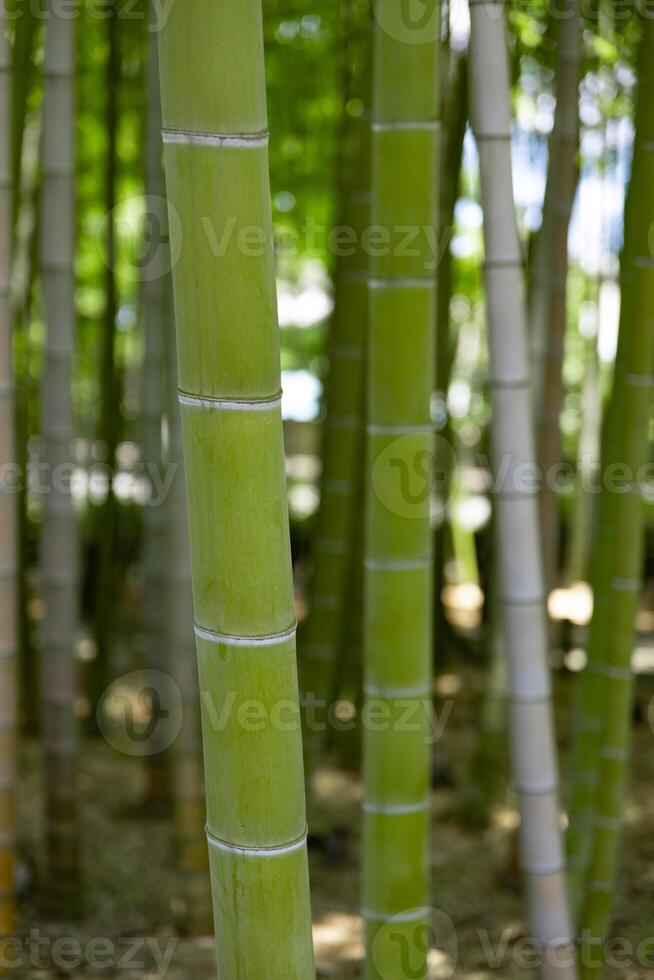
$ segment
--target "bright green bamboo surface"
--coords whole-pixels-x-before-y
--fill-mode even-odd
[[[314,975],[306,847],[306,826],[295,647],[294,606],[281,419],[279,350],[269,192],[261,7],[259,0],[230,0],[210,8],[196,0],[172,6],[162,37],[160,60],[166,176],[171,216],[171,247],[180,256],[173,273],[194,598],[207,787],[207,819],[219,976],[224,980],[307,980]]]
[[[643,16],[639,61],[639,82],[633,167],[625,214],[625,243],[622,262],[622,311],[613,398],[611,407],[613,436],[607,437],[608,453],[603,472],[605,493],[611,497],[608,512],[610,558],[603,564],[608,580],[608,610],[600,613],[607,634],[600,656],[589,665],[596,679],[592,685],[594,707],[601,722],[597,768],[597,788],[591,815],[592,836],[580,925],[583,978],[598,977],[603,966],[598,944],[604,940],[610,923],[632,726],[633,674],[631,663],[644,554],[644,512],[642,488],[637,478],[647,462],[654,365],[654,261],[651,251],[651,223],[654,212],[654,118],[651,109],[654,92],[654,22]]]
[[[429,479],[433,449],[430,403],[434,384],[435,260],[428,236],[436,224],[438,140],[438,31],[433,20],[428,40],[415,44],[398,41],[395,32],[376,27],[374,43],[371,227],[384,230],[386,243],[370,249],[369,329],[367,359],[367,464],[364,579],[364,771],[363,914],[366,926],[366,978],[372,980],[427,976],[425,941],[429,903],[430,751],[428,734],[432,670],[432,538],[429,519]],[[375,5],[378,25],[385,23],[394,3],[385,0]],[[409,230],[416,234],[410,250],[401,247],[401,237]]]

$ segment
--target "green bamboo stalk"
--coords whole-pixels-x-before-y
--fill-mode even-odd
[[[550,143],[550,153],[543,213],[543,235],[539,243],[543,257],[542,262],[536,261],[531,299],[534,321],[531,328],[533,365],[534,405],[536,414],[539,463],[545,479],[541,490],[541,517],[546,588],[550,591],[556,585],[559,569],[560,514],[558,497],[546,478],[561,458],[560,416],[563,396],[563,361],[567,316],[568,234],[577,185],[578,109],[581,48],[580,0],[567,0],[559,14],[556,108]],[[544,349],[537,349],[544,326]]]
[[[625,216],[625,241],[622,260],[622,311],[611,414],[615,422],[614,436],[608,436],[604,472],[604,495],[612,498],[605,509],[612,529],[609,537],[607,638],[601,657],[589,665],[599,680],[593,685],[601,731],[598,743],[596,795],[591,813],[592,836],[580,926],[582,959],[581,972],[583,978],[597,977],[603,969],[601,946],[610,922],[630,744],[633,691],[632,656],[638,600],[642,587],[644,550],[642,489],[637,476],[648,459],[649,420],[652,403],[654,356],[654,264],[650,245],[651,217],[654,212],[654,121],[651,110],[654,87],[654,23],[644,15],[641,19],[643,34],[639,50],[639,83],[633,164]],[[617,475],[615,487],[606,483]]]
[[[41,425],[49,482],[44,504],[41,562],[46,613],[42,637],[42,686],[47,822],[49,894],[57,914],[67,916],[75,911],[78,883],[77,804],[76,769],[77,765],[76,676],[74,644],[78,613],[78,543],[75,517],[69,483],[73,432],[72,379],[75,335],[74,280],[74,62],[75,22],[52,11],[46,26],[44,74],[43,181],[41,252],[41,271],[47,338],[43,381]]]
[[[96,513],[95,534],[98,550],[95,596],[94,622],[97,653],[94,668],[92,699],[96,702],[112,678],[110,663],[115,632],[116,580],[115,564],[118,515],[113,483],[116,465],[116,452],[120,437],[120,411],[121,387],[116,360],[115,340],[118,303],[116,280],[116,248],[115,217],[117,169],[117,137],[119,118],[118,94],[120,82],[119,18],[115,0],[110,0],[107,6],[107,53],[105,71],[107,96],[106,107],[106,125],[107,135],[104,206],[106,215],[105,270],[105,304],[102,322],[100,373],[100,403],[98,425],[98,438],[104,448],[109,477],[106,497]]]
[[[624,462],[622,406],[626,404],[623,392],[624,374],[621,363],[631,342],[630,332],[637,329],[631,315],[632,289],[624,289],[623,293],[620,331],[611,401],[604,420],[602,435],[602,491],[600,495],[591,566],[591,580],[594,597],[594,607],[587,645],[588,664],[577,685],[571,765],[568,846],[573,907],[577,917],[582,911],[588,867],[593,846],[595,809],[599,783],[599,756],[603,722],[603,671],[611,656],[613,591],[611,585],[615,572],[615,555],[618,545],[616,528],[620,496],[607,490],[605,479],[613,467]],[[637,198],[639,184],[631,180],[625,210],[625,238],[622,261],[625,278],[636,247],[633,242],[640,230],[634,213],[641,205]],[[636,137],[633,173],[635,179],[642,148],[647,139],[643,107],[635,125],[640,127]]]
[[[493,396],[492,447],[493,473],[505,473],[495,492],[501,612],[508,663],[513,772],[521,810],[521,862],[527,883],[531,933],[542,947],[541,978],[573,978],[576,974],[569,917],[558,796],[558,776],[548,668],[544,586],[540,547],[537,480],[524,486],[525,467],[533,470],[535,459],[521,245],[518,236],[512,185],[510,84],[503,4],[487,0],[473,0],[471,7],[470,77],[471,117],[479,151],[486,256],[485,277],[489,324],[490,380]]]
[[[294,603],[285,479],[280,393],[280,372],[267,149],[268,144],[261,0],[229,0],[208,8],[199,0],[173,5],[159,40],[166,179],[171,215],[171,248],[179,257],[173,276],[178,345],[180,395],[190,526],[192,570],[207,785],[207,822],[219,975],[227,980],[265,976],[273,980],[306,980],[314,975],[306,843],[306,823],[295,643]]]
[[[429,881],[430,776],[429,715],[432,693],[432,588],[433,540],[429,517],[429,461],[434,453],[430,406],[434,383],[436,295],[436,258],[428,241],[437,224],[439,141],[439,10],[433,9],[420,44],[402,34],[394,0],[382,0],[375,5],[376,24],[373,47],[372,226],[385,232],[388,247],[371,249],[369,292],[369,343],[367,359],[367,463],[364,577],[364,816],[362,912],[366,928],[366,976],[368,980],[407,975],[427,977],[424,936],[428,927]],[[417,233],[411,255],[397,246],[403,229]],[[413,726],[397,724],[406,711],[412,712]],[[398,483],[409,475],[409,487],[394,497]],[[406,949],[411,965],[403,963],[402,945]],[[375,722],[382,713],[386,723]]]
[[[142,258],[142,290],[145,325],[145,337],[143,367],[143,454],[148,474],[161,469],[163,462],[162,427],[164,407],[164,351],[171,314],[172,297],[168,272],[169,250],[164,244],[167,237],[167,219],[161,143],[161,112],[156,33],[150,30],[146,87],[147,107],[145,145],[145,174],[146,212],[144,218],[144,234],[145,254]],[[164,602],[166,566],[166,515],[160,501],[153,499],[154,484],[150,475],[151,497],[144,510],[144,622],[146,646],[145,662],[151,670],[165,669],[166,630],[161,611]],[[146,776],[145,807],[154,814],[161,815],[170,807],[169,771],[167,746],[153,744],[151,753],[146,756]]]
[[[342,223],[356,243],[337,258],[335,282],[335,309],[328,349],[330,368],[326,397],[327,414],[322,453],[321,505],[315,542],[315,567],[311,584],[310,613],[301,649],[303,694],[305,699],[316,704],[325,703],[333,694],[342,660],[346,631],[345,615],[352,589],[356,505],[359,501],[361,461],[363,450],[364,353],[368,303],[367,286],[367,258],[361,244],[370,218],[370,129],[369,110],[353,122],[355,166],[351,186],[346,189]],[[303,740],[306,778],[310,779],[327,739],[324,725],[313,729],[306,727]],[[369,89],[369,70],[365,71],[364,89]],[[363,91],[364,103],[369,107],[369,91]]]
[[[15,805],[17,699],[16,660],[18,632],[17,613],[18,546],[16,497],[8,480],[0,489],[0,861],[0,949],[4,938],[13,935],[15,924],[14,874],[16,821]],[[12,315],[10,293],[12,238],[12,218],[11,97],[12,89],[11,50],[5,8],[0,13],[0,128],[2,135],[0,142],[0,461],[9,467],[16,462],[14,422],[14,389],[12,343]]]

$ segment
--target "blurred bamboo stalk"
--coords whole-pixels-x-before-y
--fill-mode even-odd
[[[521,808],[521,864],[527,880],[530,927],[543,949],[540,971],[543,980],[575,978],[572,931],[569,915],[558,793],[558,772],[548,664],[545,602],[536,480],[526,489],[522,472],[535,464],[522,251],[518,235],[512,184],[510,83],[503,5],[489,0],[475,0],[471,3],[470,80],[471,116],[479,152],[486,257],[485,278],[488,309],[491,384],[493,397],[492,460],[494,474],[506,473],[496,492],[500,602],[509,668],[510,721],[514,778]]]
[[[150,235],[146,236],[150,259],[145,270],[147,331],[156,355],[146,368],[148,374],[150,446],[160,454],[157,464],[175,468],[167,498],[157,506],[153,546],[149,552],[151,583],[146,599],[150,623],[149,638],[157,643],[151,651],[150,667],[169,671],[179,688],[182,706],[181,730],[170,754],[170,765],[161,765],[162,755],[154,756],[159,765],[150,766],[149,802],[155,806],[168,801],[168,793],[162,797],[159,788],[169,789],[166,782],[155,775],[170,768],[177,865],[181,875],[182,930],[190,936],[207,935],[213,930],[208,856],[205,829],[206,819],[198,679],[193,628],[193,597],[180,412],[177,394],[177,369],[168,223],[162,160],[160,91],[156,31],[150,31],[148,53],[147,180]],[[166,412],[168,452],[162,452],[161,429],[161,409]]]
[[[590,837],[580,929],[582,940],[582,978],[597,978],[603,969],[602,945],[610,923],[630,745],[633,698],[632,658],[638,602],[642,587],[644,551],[644,506],[640,476],[647,462],[654,368],[654,262],[651,244],[651,225],[654,212],[654,118],[651,109],[654,92],[654,21],[641,15],[642,36],[638,57],[638,87],[633,165],[625,213],[625,234],[622,261],[622,311],[609,428],[603,465],[602,517],[607,521],[606,535],[597,542],[609,555],[602,563],[604,593],[595,596],[595,608],[608,607],[598,615],[605,635],[601,646],[589,647],[589,663],[580,683],[588,688],[585,705],[596,736],[592,742],[592,760],[584,754],[582,773],[596,786],[592,804],[588,811],[585,830]]]
[[[581,55],[581,0],[565,0],[562,11],[555,11],[559,22],[556,103],[553,127],[549,142],[549,160],[541,229],[536,244],[532,285],[530,296],[530,320],[533,398],[536,423],[539,466],[544,478],[541,493],[541,517],[545,581],[548,592],[554,588],[558,580],[560,553],[560,520],[558,496],[549,479],[561,458],[560,416],[563,396],[563,364],[567,317],[568,233],[576,191],[578,172],[577,155],[579,131],[579,83]]]
[[[268,142],[261,0],[231,0],[208,6],[201,0],[173,5],[159,39],[165,165],[172,252],[179,374],[207,788],[207,824],[219,974],[226,977],[310,978],[314,975],[299,704],[295,644],[295,620],[281,413],[279,335],[277,320],[268,161]],[[204,222],[210,214],[218,236],[233,219],[236,226],[217,255]],[[245,247],[239,230],[257,231],[257,248]],[[243,714],[253,703],[263,724],[243,722]],[[288,707],[293,723],[275,721],[281,704]]]
[[[364,695],[363,718],[364,790],[362,913],[366,930],[366,977],[371,980],[406,974],[401,948],[407,949],[413,976],[427,976],[425,934],[429,927],[430,869],[430,747],[428,734],[432,704],[433,648],[433,537],[430,525],[431,476],[433,464],[433,429],[430,410],[434,384],[437,257],[432,248],[437,226],[439,151],[439,78],[440,12],[432,9],[420,43],[410,34],[403,41],[396,0],[381,0],[376,5],[373,70],[372,133],[372,227],[383,230],[390,247],[370,250],[369,325],[367,360],[367,416],[364,585]],[[408,229],[417,232],[411,250],[400,249],[397,236]],[[409,711],[415,721],[409,727],[399,723]],[[375,724],[375,712],[383,713],[387,724]]]
[[[4,949],[3,939],[12,936],[15,926],[15,886],[14,882],[16,819],[16,730],[17,726],[18,558],[17,512],[15,489],[3,481],[0,491],[0,950]],[[0,183],[0,462],[9,469],[16,461],[11,297],[10,292],[12,240],[12,159],[11,155],[12,95],[12,55],[5,8],[0,13]]]
[[[49,486],[44,498],[41,562],[45,608],[42,638],[42,685],[48,851],[48,896],[57,914],[65,918],[76,912],[79,870],[77,808],[77,746],[75,637],[78,619],[78,538],[71,489],[73,422],[72,388],[75,341],[74,118],[74,77],[75,21],[52,10],[46,24],[44,74],[43,182],[41,241],[41,273],[47,338],[43,380],[41,426]]]
[[[303,697],[312,701],[326,702],[335,695],[339,676],[345,667],[343,662],[348,626],[345,616],[356,614],[349,600],[353,591],[353,562],[356,544],[355,520],[357,507],[361,500],[363,433],[365,340],[368,311],[367,258],[361,244],[370,220],[370,26],[368,13],[364,28],[364,68],[360,96],[366,109],[350,123],[351,159],[345,160],[353,174],[345,187],[342,220],[343,227],[352,231],[357,243],[336,258],[335,308],[328,345],[330,367],[326,395],[327,417],[324,432],[322,454],[321,502],[314,548],[315,564],[311,583],[310,612],[300,650]],[[303,738],[306,780],[310,780],[325,745],[327,734],[323,727],[313,731],[306,725]]]
[[[143,621],[146,647],[145,665],[152,671],[170,669],[166,659],[166,625],[162,611],[166,598],[166,509],[154,495],[153,470],[161,471],[163,467],[164,357],[172,314],[172,296],[169,272],[170,251],[166,244],[168,233],[161,139],[161,112],[156,34],[154,28],[149,34],[146,86],[145,179],[144,253],[141,258],[145,332],[143,368],[143,457],[150,479],[150,497],[144,509],[144,573]],[[145,808],[154,815],[163,815],[171,804],[169,758],[166,746],[154,745],[145,760],[146,775]]]

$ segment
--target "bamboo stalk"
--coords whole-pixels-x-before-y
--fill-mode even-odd
[[[143,367],[143,454],[148,473],[163,466],[162,426],[164,405],[164,350],[172,300],[168,271],[170,254],[164,243],[168,234],[161,140],[161,113],[156,34],[153,29],[149,36],[148,61],[146,83],[147,109],[145,143],[145,176],[146,208],[144,234],[146,253],[143,259],[142,291],[145,317],[145,337]],[[145,662],[151,670],[161,670],[168,666],[165,659],[167,629],[161,613],[165,599],[166,543],[165,509],[161,501],[153,499],[153,484],[150,477],[151,497],[144,510],[145,565],[144,610],[143,617],[147,650]],[[146,808],[156,815],[165,813],[170,804],[169,757],[165,747],[153,744],[151,753],[146,756]]]
[[[558,779],[547,654],[545,604],[536,482],[524,487],[523,468],[535,466],[535,448],[531,420],[526,318],[521,248],[517,230],[512,184],[509,71],[503,7],[499,3],[475,0],[471,5],[470,79],[471,115],[479,152],[486,255],[485,278],[488,309],[491,383],[493,396],[492,453],[495,476],[504,462],[505,477],[496,492],[500,602],[509,668],[510,721],[514,778],[521,808],[521,865],[527,880],[529,916],[532,933],[542,946],[541,977],[571,978],[576,975],[568,909],[558,798]]]
[[[434,382],[436,295],[436,260],[428,244],[428,232],[436,230],[438,193],[436,181],[439,157],[439,10],[432,11],[426,42],[415,44],[398,41],[396,32],[382,27],[393,14],[393,0],[377,2],[373,51],[372,198],[371,227],[385,230],[390,247],[370,250],[369,327],[367,366],[367,469],[364,544],[364,815],[362,912],[366,928],[366,977],[370,980],[404,975],[400,949],[406,945],[413,976],[427,976],[426,952],[422,939],[428,926],[430,797],[430,749],[427,733],[432,694],[432,590],[433,540],[429,517],[428,470],[419,467],[434,454],[430,407]],[[404,229],[414,229],[417,241],[409,256],[397,246],[397,234]],[[393,498],[400,470],[411,477],[408,492]],[[398,722],[408,709],[415,724],[403,727]],[[386,724],[374,723],[375,714],[385,716]]]
[[[74,281],[74,21],[51,13],[46,26],[44,74],[43,190],[41,248],[43,299],[47,332],[45,366],[42,387],[42,432],[49,484],[44,503],[41,561],[46,612],[42,637],[42,685],[47,821],[49,894],[58,915],[68,916],[75,911],[78,883],[77,804],[76,769],[77,746],[75,632],[77,623],[78,543],[75,517],[70,489],[70,473],[73,431],[72,380],[75,334]]]
[[[151,235],[146,236],[154,248],[145,275],[146,300],[149,310],[148,331],[152,338],[155,356],[147,368],[149,380],[151,444],[160,455],[157,464],[164,464],[161,436],[161,409],[166,409],[168,449],[164,463],[175,470],[167,498],[159,505],[150,560],[160,559],[152,571],[149,601],[156,602],[149,615],[161,622],[161,628],[152,623],[158,642],[151,663],[154,668],[169,670],[180,690],[182,709],[181,729],[171,754],[172,795],[177,862],[181,876],[182,929],[191,936],[210,934],[212,919],[207,844],[205,832],[206,815],[197,670],[193,629],[193,605],[186,494],[183,467],[181,420],[176,388],[177,372],[168,222],[161,152],[161,110],[156,32],[152,31],[149,37],[147,147],[148,217]],[[159,799],[156,783],[151,784],[150,801]],[[151,774],[161,768],[152,766]]]
[[[332,697],[343,658],[346,630],[345,614],[352,612],[349,604],[352,588],[356,506],[360,499],[363,446],[363,418],[365,335],[368,305],[367,258],[361,244],[370,219],[370,154],[369,91],[362,93],[367,111],[353,123],[355,164],[351,186],[346,189],[343,211],[343,226],[353,231],[356,242],[351,253],[338,256],[335,281],[336,303],[328,349],[330,368],[326,397],[327,415],[323,440],[323,470],[321,482],[321,502],[315,544],[315,567],[311,584],[310,614],[301,648],[303,694],[318,706]],[[305,729],[303,740],[306,778],[310,779],[326,741],[325,728]],[[364,89],[369,90],[369,67],[365,67]],[[366,35],[371,32],[366,22]]]
[[[630,744],[633,691],[632,656],[638,600],[642,587],[644,550],[642,489],[637,478],[648,458],[648,436],[652,399],[654,360],[654,263],[650,248],[651,216],[654,211],[654,120],[650,109],[654,92],[654,24],[649,17],[641,16],[643,34],[639,49],[639,83],[633,164],[625,216],[625,241],[622,259],[622,311],[611,414],[612,420],[603,469],[605,490],[603,496],[610,498],[603,510],[609,524],[606,540],[607,597],[596,596],[596,607],[606,605],[609,613],[601,615],[607,635],[599,656],[594,656],[588,665],[596,679],[591,686],[600,732],[596,747],[596,793],[590,813],[591,845],[580,924],[583,978],[597,977],[604,966],[600,949],[610,922]],[[616,463],[620,473],[613,488],[606,482]]]
[[[15,927],[14,873],[16,822],[15,806],[17,697],[17,607],[18,553],[16,496],[10,485],[2,485],[0,495],[0,950],[4,938],[12,935]],[[16,462],[12,338],[12,316],[10,294],[12,227],[11,98],[12,92],[11,50],[5,9],[0,14],[0,128],[2,135],[0,142],[0,460],[9,466]]]
[[[550,153],[543,213],[543,235],[536,249],[543,254],[541,262],[537,253],[531,299],[531,326],[534,398],[540,468],[545,478],[541,493],[541,516],[546,587],[549,591],[556,585],[559,569],[560,518],[558,497],[547,478],[561,457],[560,415],[563,396],[563,362],[567,315],[568,234],[577,185],[578,109],[581,42],[580,0],[566,0],[561,12],[558,45],[556,108],[550,143]]]
[[[173,6],[159,40],[166,178],[170,206],[180,217],[171,223],[171,248],[181,250],[173,275],[178,344],[180,396],[190,525],[192,570],[207,785],[207,822],[219,975],[226,978],[267,976],[271,980],[304,980],[314,975],[306,843],[306,824],[295,644],[294,605],[280,403],[280,373],[267,150],[268,143],[261,7],[259,0],[229,0],[208,8],[199,0]],[[224,247],[214,251],[206,225],[209,218]],[[226,242],[221,233],[231,226]]]

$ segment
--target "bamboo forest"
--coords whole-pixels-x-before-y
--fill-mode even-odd
[[[356,980],[647,980],[654,970],[654,0],[3,0],[0,12],[0,974],[28,980]]]

